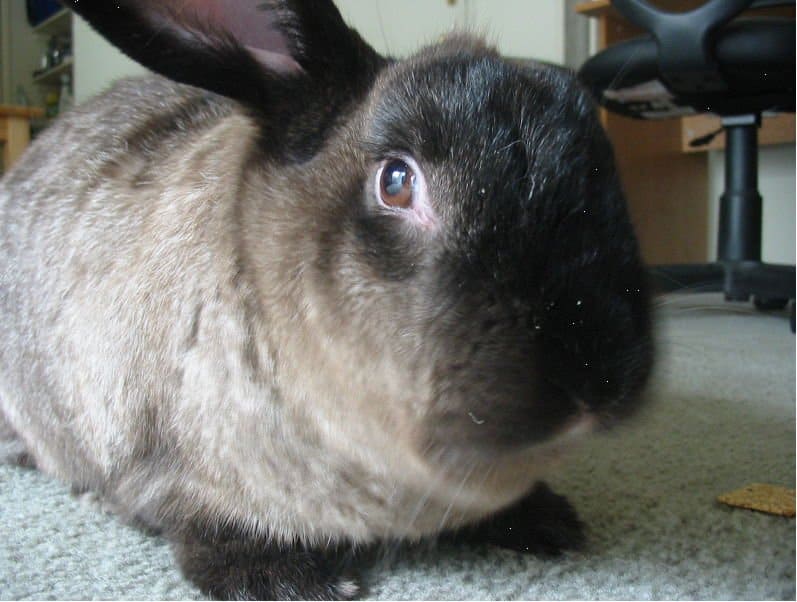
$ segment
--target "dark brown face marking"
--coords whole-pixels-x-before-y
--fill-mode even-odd
[[[422,328],[430,341],[428,361],[434,365],[434,390],[428,422],[429,440],[443,446],[482,446],[484,452],[521,447],[547,439],[572,417],[583,410],[621,415],[634,408],[651,367],[652,351],[647,283],[607,140],[600,127],[594,108],[571,74],[561,69],[507,63],[477,46],[463,47],[460,40],[447,53],[445,45],[396,69],[395,81],[412,82],[412,86],[385,84],[367,129],[366,148],[373,158],[411,156],[425,174],[431,208],[441,218],[440,228],[426,240],[408,236],[395,224],[366,213],[359,235],[363,257],[385,278],[402,278],[426,291],[425,305],[412,313],[428,317]]]

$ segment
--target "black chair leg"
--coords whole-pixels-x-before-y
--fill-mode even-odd
[[[720,208],[717,255],[720,262],[761,262],[762,213],[762,199],[758,190],[758,160],[757,129],[760,124],[760,117],[753,115],[722,119],[726,137],[725,168],[725,189],[720,199]]]
[[[783,309],[795,296],[795,266],[761,263],[762,199],[758,191],[757,130],[760,124],[760,116],[751,115],[723,119],[726,136],[725,169],[725,190],[721,196],[718,239],[718,260],[714,264],[654,265],[651,269],[653,289],[662,292],[710,292],[723,291],[728,301],[749,301],[751,296],[758,309]]]

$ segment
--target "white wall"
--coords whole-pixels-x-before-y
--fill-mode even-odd
[[[358,31],[368,43],[381,53],[399,57],[407,56],[421,45],[433,42],[441,35],[455,28],[465,27],[465,4],[461,1],[451,4],[444,0],[336,0],[336,4],[347,23]]]
[[[495,43],[504,55],[536,59],[560,64],[564,62],[565,48],[564,30],[565,20],[565,1],[559,0],[465,0],[470,24],[479,32],[487,34],[488,40]]]
[[[10,8],[10,3],[6,3],[0,2],[0,101],[7,104],[11,102],[11,98],[6,97],[5,90],[10,89],[10,80],[11,74],[9,61],[11,54],[11,43]]]
[[[454,29],[467,29],[484,35],[506,55],[536,59],[560,63],[564,61],[564,2],[557,0],[456,0],[452,3],[447,0],[336,0],[337,4],[347,22],[358,30],[378,51],[396,56],[406,56],[424,44],[433,42],[442,35]],[[80,18],[76,16],[73,27],[75,61],[74,90],[76,101],[80,102],[102,90],[113,80],[119,77],[142,74],[145,70],[122,54],[97,34]]]
[[[409,55],[421,45],[433,42],[440,36],[454,29],[465,29],[484,36],[505,55],[562,63],[564,58],[564,3],[560,0],[417,0],[336,0],[337,5],[347,22],[361,33],[365,39],[380,52],[400,57]]]
[[[106,88],[113,80],[123,77],[143,74],[147,72],[142,66],[128,58],[94,31],[83,19],[75,15],[73,23],[73,43],[75,60],[74,71],[74,94],[76,102],[83,101]]]

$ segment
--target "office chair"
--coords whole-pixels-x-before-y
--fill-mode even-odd
[[[762,202],[757,183],[757,132],[763,112],[795,112],[795,24],[794,19],[767,17],[733,19],[744,9],[795,3],[769,0],[711,0],[686,13],[671,13],[652,6],[645,0],[612,0],[613,5],[625,18],[650,33],[609,47],[586,61],[578,74],[601,105],[612,112],[639,119],[668,118],[698,112],[719,114],[726,139],[725,162],[725,189],[720,199],[717,259],[716,263],[651,266],[653,286],[658,291],[724,291],[726,301],[747,301],[752,297],[758,309],[781,309],[795,298],[795,267],[761,262]],[[792,303],[792,327],[794,331],[794,307]]]

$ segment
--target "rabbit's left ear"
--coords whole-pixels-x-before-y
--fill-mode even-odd
[[[237,100],[283,124],[312,106],[316,119],[327,120],[350,99],[367,90],[383,60],[356,32],[347,26],[331,0],[64,0],[65,4],[82,16],[106,38],[139,63],[173,80],[203,88]],[[307,123],[301,126],[311,128],[318,124]]]

